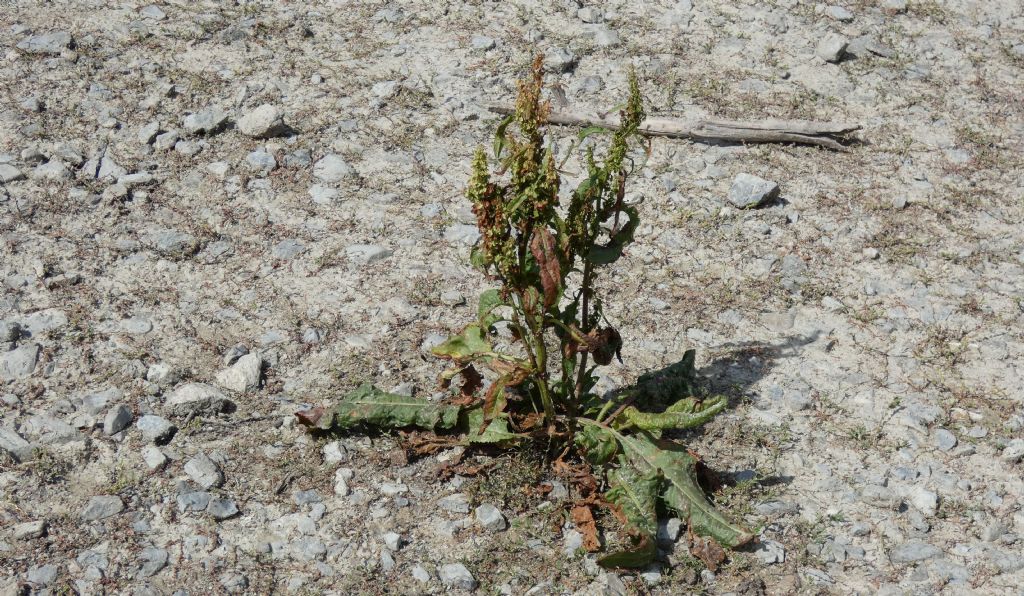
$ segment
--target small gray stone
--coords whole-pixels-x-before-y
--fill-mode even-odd
[[[933,516],[936,514],[938,506],[938,494],[921,486],[916,486],[907,491],[907,498],[910,504],[920,511],[923,515]]]
[[[476,225],[462,224],[457,223],[449,226],[445,229],[443,237],[448,242],[455,244],[462,244],[468,246],[475,244],[480,237],[480,233]]]
[[[47,564],[45,565],[35,566],[29,569],[26,575],[27,582],[39,586],[48,586],[56,581],[58,573],[58,569],[57,565]]]
[[[902,501],[898,495],[890,488],[872,484],[867,484],[861,488],[861,499],[865,502],[869,504],[887,509],[894,510],[899,507]]]
[[[80,514],[82,521],[95,521],[104,519],[118,514],[124,510],[124,505],[120,497],[112,495],[93,496]]]
[[[224,481],[223,473],[213,461],[203,453],[199,453],[187,462],[184,467],[185,473],[195,482],[204,489],[221,486]]]
[[[1000,456],[1003,461],[1011,463],[1019,462],[1024,456],[1024,439],[1012,439],[1007,443]]]
[[[162,20],[166,17],[166,13],[159,7],[155,5],[148,5],[139,10],[140,15],[153,20]]]
[[[942,550],[934,545],[919,541],[912,541],[901,544],[890,551],[889,556],[891,561],[896,564],[910,563],[930,559],[942,555]]]
[[[222,411],[232,403],[221,391],[209,385],[201,383],[189,383],[179,387],[170,397],[165,405],[173,415],[186,416],[190,414],[215,413]]]
[[[228,119],[227,115],[223,110],[216,106],[212,106],[195,113],[190,114],[183,119],[183,128],[189,133],[194,135],[199,134],[211,134],[221,131],[226,124]]]
[[[604,20],[604,14],[599,8],[589,7],[583,7],[578,10],[577,13],[578,18],[585,23],[592,24],[602,23]]]
[[[781,543],[771,540],[763,539],[758,543],[754,553],[757,558],[763,563],[767,564],[785,563],[785,548]]]
[[[574,53],[567,48],[561,47],[551,47],[545,53],[544,64],[545,68],[552,72],[561,73],[569,71],[575,66],[577,59]]]
[[[61,162],[57,160],[53,160],[39,165],[32,171],[31,176],[33,179],[43,181],[61,181],[70,179],[72,176],[71,171]]]
[[[180,512],[197,512],[206,510],[210,503],[212,496],[209,492],[201,491],[193,491],[177,495],[176,500],[177,505]]]
[[[355,173],[351,166],[339,155],[335,154],[329,154],[317,161],[313,168],[313,176],[326,183],[337,183]]]
[[[358,264],[364,265],[379,261],[391,256],[394,252],[386,247],[375,245],[356,244],[347,246],[345,250],[347,258],[351,261]]]
[[[9,164],[0,164],[0,183],[6,184],[25,179],[25,175],[17,168]]]
[[[207,511],[214,519],[219,521],[231,518],[240,513],[234,500],[228,499],[214,499],[210,501]]]
[[[846,8],[834,5],[826,8],[825,13],[828,17],[841,22],[852,22],[855,16]]]
[[[147,547],[142,550],[139,556],[142,564],[136,576],[139,580],[150,577],[156,574],[166,566],[168,561],[169,556],[168,552],[164,549],[152,547]]]
[[[478,50],[485,51],[493,49],[497,44],[493,38],[482,35],[473,35],[470,44],[473,49]]]
[[[111,436],[118,433],[127,428],[133,419],[133,415],[132,411],[123,405],[118,405],[109,410],[104,419],[104,434]]]
[[[468,496],[463,493],[456,493],[442,498],[437,501],[438,506],[444,510],[453,513],[459,513],[463,514],[468,513],[470,509]]]
[[[907,12],[907,0],[881,0],[880,7],[884,12],[891,14],[901,14]]]
[[[219,582],[226,592],[234,594],[235,593],[244,593],[248,586],[248,581],[247,576],[239,573],[229,572],[220,575]]]
[[[396,551],[400,549],[401,543],[401,535],[397,533],[393,532],[389,532],[384,534],[383,538],[385,545],[388,549],[392,551]]]
[[[339,194],[338,190],[330,187],[317,184],[313,184],[309,189],[308,192],[312,201],[319,205],[327,205],[332,203],[338,198]]]
[[[848,44],[847,38],[834,33],[828,33],[819,42],[816,49],[816,55],[826,62],[833,63],[837,63],[841,61],[845,55]]]
[[[492,532],[502,531],[507,528],[507,523],[504,517],[498,508],[491,504],[486,503],[477,507],[475,511],[475,516],[478,523],[486,529]]]
[[[446,587],[472,591],[476,589],[478,583],[468,569],[460,563],[442,565],[439,575],[440,580]]]
[[[73,39],[70,33],[63,31],[59,31],[43,34],[30,36],[17,44],[17,48],[27,53],[34,54],[44,54],[59,55],[63,51],[71,47],[73,43]]]
[[[36,520],[15,525],[12,530],[12,535],[15,540],[28,540],[41,537],[45,534],[47,526],[46,520]]]
[[[681,532],[682,526],[682,522],[679,518],[673,517],[667,519],[659,520],[657,535],[657,542],[665,544],[671,544],[675,543]]]
[[[136,423],[136,428],[138,428],[146,440],[154,443],[161,444],[167,442],[173,435],[177,429],[170,421],[162,417],[155,415],[142,415]]]
[[[306,247],[302,242],[297,239],[284,239],[272,248],[271,254],[275,258],[285,260],[290,260],[300,255],[306,251]]]
[[[147,466],[151,470],[157,470],[162,468],[167,464],[168,459],[159,448],[151,445],[147,445],[142,450],[143,459]]]
[[[33,453],[33,449],[30,443],[23,438],[11,427],[0,427],[0,453],[6,454],[17,462],[22,462],[27,461],[32,458]]]
[[[247,354],[242,356],[228,369],[217,374],[216,379],[217,384],[229,390],[239,393],[253,392],[259,389],[263,362],[261,356],[257,354]]]
[[[165,151],[174,148],[178,141],[180,134],[176,131],[172,130],[164,133],[158,134],[153,141],[153,145],[155,149]]]
[[[751,208],[756,207],[777,197],[779,193],[779,187],[777,183],[745,173],[740,173],[735,178],[728,194],[729,201],[738,208]]]
[[[195,253],[199,246],[198,240],[192,234],[171,229],[163,229],[154,231],[146,237],[147,243],[150,247],[162,255],[172,257],[177,257],[190,256]]]
[[[288,128],[284,123],[282,114],[276,106],[269,104],[263,104],[241,117],[237,122],[238,130],[244,135],[255,138],[271,138],[287,132]]]
[[[423,584],[429,583],[432,578],[430,574],[424,567],[420,565],[415,565],[411,572],[414,579]]]
[[[27,378],[31,376],[36,366],[40,350],[40,346],[36,344],[27,344],[10,351],[0,354],[0,382]]]
[[[958,442],[956,436],[948,430],[943,428],[939,428],[934,432],[933,441],[934,445],[941,451],[949,451],[955,447]]]
[[[277,162],[274,156],[270,153],[262,149],[250,152],[246,158],[246,162],[250,170],[258,174],[266,175],[273,171],[277,166]]]

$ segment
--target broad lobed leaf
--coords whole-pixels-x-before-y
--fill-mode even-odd
[[[456,406],[433,403],[421,399],[384,392],[369,384],[365,384],[343,397],[333,410],[332,415],[322,417],[318,423],[319,427],[325,429],[331,428],[346,429],[362,424],[384,428],[416,427],[427,430],[445,430],[454,428],[458,424],[460,408]]]

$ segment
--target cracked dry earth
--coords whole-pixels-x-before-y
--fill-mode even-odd
[[[1024,275],[1024,15],[1018,1],[852,0],[840,6],[795,1],[507,2],[79,2],[3,2],[0,8],[0,275],[0,576],[4,594],[393,593],[615,594],[630,593],[1019,594],[1024,583]],[[728,146],[658,138],[627,196],[643,215],[637,241],[604,278],[608,314],[625,338],[624,363],[606,368],[601,386],[608,391],[676,360],[693,346],[707,390],[729,394],[733,408],[687,439],[718,475],[713,500],[759,534],[759,541],[713,572],[690,557],[678,520],[663,523],[658,565],[634,572],[600,571],[567,519],[572,486],[543,472],[534,455],[461,454],[469,463],[494,465],[476,478],[439,473],[459,450],[408,460],[394,434],[311,439],[292,415],[364,382],[434,398],[440,365],[427,349],[470,318],[486,281],[466,263],[477,232],[462,190],[475,146],[488,145],[497,121],[481,104],[511,99],[532,53],[541,50],[571,109],[608,110],[622,100],[629,66],[636,67],[651,115],[801,118],[857,122],[862,141],[844,152],[786,145]],[[735,209],[728,197],[739,173],[777,182],[780,198],[751,209]],[[577,154],[565,166],[567,180],[578,181],[582,168]],[[564,152],[577,130],[552,129]]]

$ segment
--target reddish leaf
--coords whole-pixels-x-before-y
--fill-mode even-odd
[[[621,357],[620,352],[622,345],[622,340],[620,335],[613,327],[593,329],[583,337],[585,343],[577,348],[581,351],[587,352],[592,354],[596,363],[602,365],[606,365],[610,364],[613,356],[617,356],[621,363]]]
[[[557,301],[562,279],[561,274],[561,267],[556,246],[556,241],[547,228],[541,227],[534,230],[534,234],[530,244],[530,249],[539,266],[542,286],[544,291],[544,307],[549,308]]]
[[[598,536],[596,522],[589,506],[574,506],[571,511],[571,517],[578,530],[583,536],[583,547],[589,552],[594,552],[600,549],[601,545]]]
[[[713,537],[703,537],[690,533],[690,554],[704,562],[708,569],[714,573],[719,565],[726,559],[726,553]]]
[[[324,407],[315,407],[311,409],[294,413],[301,424],[308,427],[316,427],[320,419],[325,413]]]

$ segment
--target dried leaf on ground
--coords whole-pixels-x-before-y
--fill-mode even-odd
[[[601,548],[600,540],[598,536],[596,522],[589,506],[574,506],[571,511],[571,518],[577,529],[583,536],[583,548],[590,552],[595,552]]]

